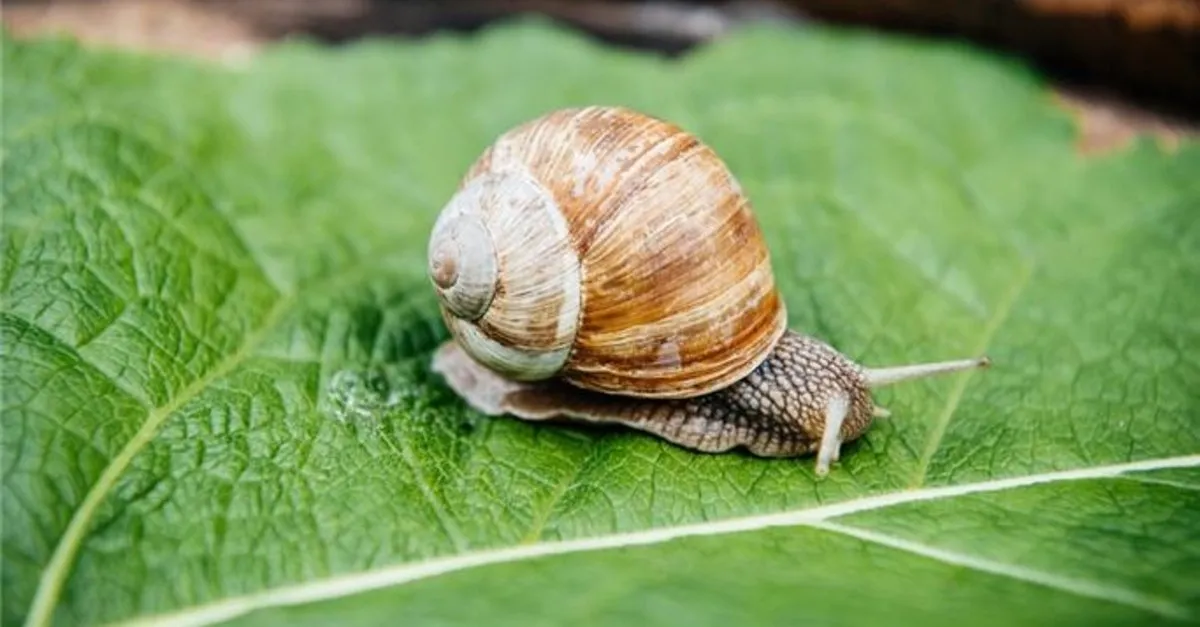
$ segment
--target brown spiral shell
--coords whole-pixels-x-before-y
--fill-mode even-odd
[[[514,380],[538,380],[556,376],[584,389],[645,398],[685,398],[721,389],[741,379],[765,359],[786,329],[786,311],[775,285],[768,251],[750,205],[736,180],[712,149],[675,125],[626,108],[597,106],[556,110],[505,132],[477,159],[436,221],[429,243],[429,273],[450,333],[473,359]]]

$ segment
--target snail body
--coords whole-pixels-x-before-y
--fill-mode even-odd
[[[489,415],[509,414],[529,420],[560,418],[627,425],[700,451],[717,452],[743,447],[760,456],[793,456],[817,452],[817,473],[825,475],[843,443],[857,438],[885,411],[873,404],[869,389],[894,381],[986,365],[986,358],[878,369],[860,367],[823,342],[788,329],[786,306],[774,282],[769,253],[749,202],[735,178],[713,150],[676,125],[623,107],[593,107],[557,110],[513,128],[496,139],[472,165],[433,225],[428,248],[428,272],[451,338],[434,354],[433,367],[470,406]]]

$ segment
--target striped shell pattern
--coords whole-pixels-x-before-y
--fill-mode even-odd
[[[766,358],[786,328],[786,309],[776,290],[767,249],[749,203],[731,173],[711,149],[675,125],[619,106],[560,109],[511,129],[488,147],[472,166],[434,224],[428,247],[429,275],[437,293],[443,317],[453,337],[473,359],[504,376],[525,382],[559,377],[574,385],[599,392],[650,398],[693,397],[726,387],[747,375]]]

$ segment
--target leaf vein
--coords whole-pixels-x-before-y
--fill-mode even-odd
[[[206,389],[209,384],[233,369],[244,360],[251,350],[272,327],[290,303],[291,299],[281,299],[265,316],[257,332],[249,334],[238,349],[206,374],[194,381],[168,402],[152,409],[139,429],[107,466],[88,492],[69,522],[46,567],[37,588],[26,625],[44,625],[48,624],[64,584],[96,512],[133,459],[156,435],[160,426],[179,408]]]
[[[1146,595],[1130,589],[1107,585],[1094,581],[1077,579],[1025,567],[993,561],[988,559],[943,549],[853,526],[814,520],[803,525],[916,555],[944,563],[1017,580],[1076,595],[1120,604],[1174,618],[1188,619],[1191,615],[1187,608],[1164,599]]]
[[[291,293],[280,299],[263,315],[257,327],[246,334],[240,346],[213,368],[182,389],[176,396],[163,404],[150,410],[141,427],[109,463],[89,490],[70,520],[42,573],[25,624],[30,627],[49,624],[62,589],[71,571],[75,557],[90,529],[90,525],[97,511],[135,457],[157,434],[159,428],[174,412],[206,390],[208,386],[233,370],[246,360],[257,346],[296,303],[299,294],[311,295],[328,286],[343,287],[347,279],[366,269],[375,267],[369,264],[357,263],[349,266],[342,271],[326,277],[313,286]],[[371,259],[373,255],[367,254],[361,259]]]
[[[969,371],[958,376],[957,380],[948,397],[944,408],[939,415],[922,454],[910,486],[915,488],[924,485],[930,464],[941,444],[952,418],[963,398],[967,385],[976,371]],[[984,327],[979,344],[975,349],[974,354],[984,354],[995,336],[1013,311],[1020,295],[1028,284],[1037,265],[1031,261],[1023,264],[1016,279],[997,307],[996,312]]]
[[[68,342],[54,334],[37,322],[28,319],[12,311],[0,310],[0,318],[7,319],[17,330],[17,341],[24,339],[24,334],[30,332],[39,334],[56,345],[58,349],[69,353],[76,363],[87,368],[137,404],[149,410],[151,405],[144,396],[128,388],[118,379],[107,374],[105,370],[88,360],[74,347]],[[16,359],[6,350],[4,356],[5,361]],[[40,391],[46,389],[49,378],[40,386]],[[57,368],[55,374],[67,368]]]
[[[439,524],[453,545],[460,551],[465,551],[469,545],[467,538],[458,527],[442,502],[437,495],[433,484],[425,475],[424,471],[406,440],[398,439],[398,445],[385,435],[382,439],[387,445],[408,467],[412,474],[413,482],[422,496],[428,504]]]
[[[1138,476],[1122,476],[1121,479],[1141,484],[1150,485],[1164,486],[1187,491],[1200,491],[1200,485],[1185,483],[1180,481]]]
[[[556,555],[659,544],[680,538],[747,532],[782,526],[811,525],[843,516],[895,506],[1026,487],[1054,482],[1120,478],[1127,473],[1168,468],[1200,468],[1200,454],[1036,474],[952,486],[932,487],[880,494],[827,505],[763,515],[727,519],[689,525],[661,527],[632,532],[568,540],[515,545],[510,547],[459,554],[295,584],[236,597],[231,597],[165,614],[138,617],[118,624],[128,627],[140,626],[173,627],[208,625],[229,620],[265,608],[290,606],[340,598],[469,569]]]
[[[579,461],[574,471],[555,484],[547,503],[534,515],[529,528],[522,541],[526,544],[536,542],[545,530],[546,525],[554,511],[566,494],[588,467],[596,450],[594,446],[585,457]]]

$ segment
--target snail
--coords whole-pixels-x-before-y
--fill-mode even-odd
[[[797,457],[816,453],[815,474],[826,475],[845,443],[856,439],[889,411],[874,404],[870,391],[890,383],[987,366],[987,357],[879,368],[861,367],[824,342],[788,328],[787,309],[774,281],[770,255],[746,194],[713,149],[673,123],[621,106],[589,106],[555,110],[503,132],[472,164],[433,224],[427,248],[428,274],[450,337],[434,351],[431,367],[471,408],[491,416],[506,414],[532,421],[556,419],[625,425],[697,451],[717,453],[740,447],[759,457]]]

